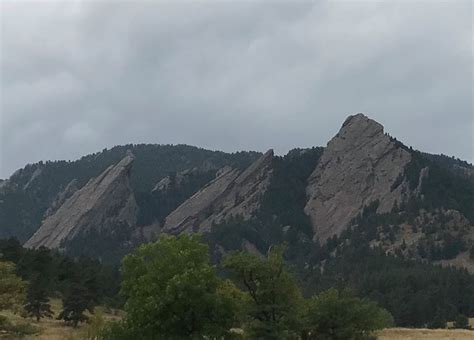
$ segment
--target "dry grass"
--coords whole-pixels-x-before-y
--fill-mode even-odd
[[[23,337],[22,339],[31,340],[76,340],[85,339],[89,328],[88,324],[82,324],[76,328],[69,327],[62,321],[54,319],[42,319],[39,323],[31,319],[25,319],[18,315],[7,312],[3,312],[0,314],[7,316],[11,322],[16,324],[29,323],[40,329],[37,334]],[[385,329],[376,333],[378,340],[435,340],[439,339],[448,340],[474,340],[474,330],[440,329],[433,330],[429,329],[389,328],[391,329]],[[95,314],[101,314],[106,321],[117,320],[124,316],[120,310],[119,315],[113,315],[105,311],[104,308],[98,307]],[[57,316],[62,307],[60,299],[52,299],[50,302],[53,310]],[[0,334],[0,339],[16,339],[12,336],[6,337]],[[474,328],[474,317],[469,321]]]
[[[81,324],[76,328],[68,326],[61,320],[51,319],[46,318],[42,319],[38,322],[30,318],[25,319],[19,315],[8,312],[3,312],[0,314],[6,316],[10,321],[15,324],[29,323],[40,330],[37,334],[24,336],[20,339],[33,340],[31,339],[40,340],[74,340],[85,339],[89,328],[88,324]],[[96,307],[95,314],[102,315],[106,321],[117,320],[121,318],[121,311],[117,316],[106,312],[104,308],[100,307]],[[56,317],[62,309],[62,305],[60,299],[51,299],[50,301],[51,307]],[[0,339],[16,339],[16,337],[9,336],[0,334]]]
[[[382,340],[429,340],[433,339],[454,340],[474,340],[474,330],[445,329],[421,329],[399,328],[390,328],[377,332],[377,339]],[[474,318],[470,318],[470,325],[474,327]]]
[[[467,330],[447,329],[419,329],[397,328],[390,328],[392,329],[387,329],[377,332],[377,339],[382,340],[429,340],[433,339],[454,340],[470,340],[474,339],[474,331]]]

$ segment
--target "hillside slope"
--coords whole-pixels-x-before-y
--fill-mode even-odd
[[[161,145],[140,144],[119,146],[86,156],[76,161],[49,161],[30,164],[17,171],[8,179],[0,183],[0,238],[15,237],[22,241],[26,241],[39,227],[45,217],[45,213],[53,204],[63,190],[74,180],[76,188],[82,188],[90,179],[98,176],[110,166],[116,164],[125,157],[128,149],[135,155],[135,159],[131,176],[131,186],[137,199],[138,206],[144,208],[139,210],[139,224],[142,219],[142,214],[147,213],[147,201],[151,190],[159,181],[168,175],[195,168],[203,171],[192,179],[199,184],[196,191],[202,183],[201,176],[206,180],[220,168],[227,165],[239,168],[246,167],[261,155],[255,152],[240,152],[232,154],[216,151],[212,151],[185,145]],[[183,201],[188,196],[181,199],[173,208]]]

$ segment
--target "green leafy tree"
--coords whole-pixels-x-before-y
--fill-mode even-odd
[[[15,270],[15,266],[12,262],[0,261],[0,311],[6,309],[17,311],[18,308],[22,306],[25,296],[25,292],[26,284],[21,278],[16,275]]]
[[[393,324],[392,316],[385,310],[379,307],[373,302],[363,300],[340,293],[335,289],[330,289],[327,291],[323,292],[307,301],[307,310],[305,319],[306,325],[306,339],[326,339],[330,340],[363,339],[370,338],[371,333],[375,330],[387,327]]]
[[[248,309],[249,319],[245,329],[251,338],[275,339],[290,338],[295,336],[299,333],[303,299],[295,280],[284,263],[283,256],[284,247],[272,247],[265,258],[245,252],[240,252],[229,255],[224,259],[224,266],[233,276],[236,281],[243,287],[250,297],[250,303]]]
[[[127,314],[124,326],[128,332],[142,338],[152,338],[158,334],[163,338],[182,339],[225,336],[235,322],[235,304],[228,288],[224,286],[209,263],[208,246],[200,242],[198,236],[182,235],[178,237],[168,236],[162,236],[158,242],[142,245],[136,252],[125,257],[122,263],[123,278],[122,291],[127,300],[125,306]],[[121,327],[117,326],[115,331]]]

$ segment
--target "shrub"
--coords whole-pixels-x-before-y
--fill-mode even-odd
[[[362,339],[366,339],[370,338],[373,331],[393,325],[393,319],[389,312],[377,306],[376,303],[349,296],[341,293],[335,289],[331,289],[311,298],[307,303],[306,328],[307,339],[329,340]]]
[[[466,329],[470,329],[471,327],[469,324],[469,319],[464,315],[461,314],[455,319],[454,324],[454,328]]]

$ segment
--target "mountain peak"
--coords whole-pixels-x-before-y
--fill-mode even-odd
[[[404,172],[405,165],[412,159],[410,153],[399,147],[384,133],[384,129],[382,125],[362,114],[357,114],[348,117],[337,134],[329,142],[316,168],[310,177],[307,192],[309,198],[305,211],[311,218],[316,236],[323,242],[334,235],[339,235],[364,206],[368,205],[375,201],[380,201],[379,212],[387,212],[391,210],[395,202],[400,202],[404,200],[404,191],[402,186],[396,182]]]
[[[357,113],[359,114],[348,116],[342,125],[338,135],[340,134],[345,135],[343,134],[359,135],[366,138],[372,138],[377,135],[384,133],[384,129],[383,125],[361,113]]]

